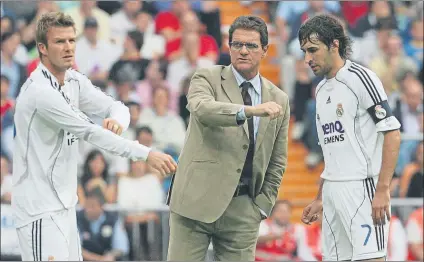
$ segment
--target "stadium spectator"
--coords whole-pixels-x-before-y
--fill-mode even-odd
[[[287,43],[289,38],[292,24],[295,19],[299,14],[305,12],[309,7],[309,1],[298,1],[294,2],[288,1],[280,1],[276,11],[276,24],[279,36],[280,36],[280,40],[283,44]],[[340,4],[336,1],[325,1],[325,6],[326,10],[337,13],[340,11]]]
[[[387,47],[382,53],[371,60],[369,64],[370,69],[374,71],[381,80],[385,89],[386,93],[389,97],[395,92],[398,91],[401,78],[406,72],[411,72],[414,74],[418,74],[418,69],[413,60],[404,54],[403,50],[402,41],[399,35],[395,34],[391,34],[387,40]]]
[[[423,206],[411,213],[407,222],[407,228],[406,226],[408,245],[408,261],[423,261],[424,258],[423,253],[423,214]]]
[[[128,32],[133,31],[136,29],[135,21],[138,13],[141,9],[145,3],[142,1],[137,1],[126,0],[122,1],[122,8],[111,16],[111,28],[110,26],[112,40],[119,45],[122,45]]]
[[[424,183],[423,177],[424,175],[423,170],[424,172],[423,160],[424,162],[423,156],[424,158],[423,152],[424,148],[422,140],[421,143],[417,146],[416,153],[416,162],[418,165],[418,170],[411,176],[409,184],[407,193],[406,197],[417,198],[421,198],[424,196],[423,191],[424,191],[423,187]]]
[[[98,191],[97,191],[87,193],[86,203],[85,208],[77,213],[77,221],[82,247],[82,253],[84,260],[95,261],[109,261],[126,260],[129,248],[129,244],[128,236],[124,229],[124,225],[120,219],[118,213],[104,210],[104,196]]]
[[[160,87],[153,90],[153,107],[144,108],[141,114],[139,124],[148,126],[153,130],[154,136],[154,141],[153,146],[157,149],[162,150],[171,149],[179,153],[183,147],[186,130],[184,122],[179,115],[169,110],[169,90],[162,87]]]
[[[123,131],[122,136],[129,139],[134,140],[136,139],[136,134],[138,126],[138,123],[140,119],[141,110],[141,106],[140,104],[136,102],[131,101],[125,104],[129,108],[130,114],[130,123],[128,128],[124,133]]]
[[[10,204],[11,202],[12,182],[12,176],[10,172],[9,165],[9,160],[6,156],[2,154],[0,157],[0,162],[1,188],[0,193],[1,199],[1,203],[4,204]]]
[[[414,155],[411,162],[405,166],[402,173],[400,177],[399,188],[399,197],[406,197],[408,194],[409,188],[411,183],[411,179],[415,174],[420,173],[420,169],[422,165],[423,164],[418,162],[421,160],[417,159],[419,149],[420,151],[419,146],[417,146],[414,151]],[[404,154],[406,153],[404,152],[400,152]],[[422,147],[422,142],[421,145]]]
[[[141,57],[140,52],[141,48],[143,45],[143,34],[136,30],[127,33],[125,40],[123,44],[123,52],[119,60],[115,62],[110,70],[109,76],[109,80],[110,80],[116,83],[117,78],[120,70],[126,67],[132,70],[136,80],[143,80],[145,77],[145,71],[150,60]]]
[[[365,66],[369,66],[370,61],[374,58],[383,55],[385,50],[386,50],[389,36],[395,32],[397,25],[391,18],[379,18],[373,27],[365,33],[363,37],[357,37],[358,45],[356,52],[354,56],[357,62]]]
[[[126,176],[121,177],[118,183],[118,193],[117,202],[121,208],[136,210],[138,212],[132,212],[125,217],[126,228],[130,236],[136,233],[133,230],[133,223],[137,223],[139,227],[142,252],[143,255],[142,260],[151,260],[151,250],[148,238],[147,223],[150,221],[154,221],[158,220],[158,214],[152,210],[154,210],[160,207],[164,203],[165,197],[159,176],[157,173],[152,173],[146,163],[138,161],[140,162],[131,162],[130,166],[131,166],[129,174]],[[138,250],[134,250],[132,240],[130,240],[131,245],[130,252],[130,257],[133,257]]]
[[[292,224],[290,221],[292,208],[291,203],[285,200],[280,200],[276,202],[272,212],[270,218],[261,222],[257,244],[255,261],[291,261],[295,260],[312,261],[317,261],[307,243],[305,226],[298,224]]]
[[[423,114],[423,109],[422,105],[423,101],[423,87],[419,81],[415,78],[411,78],[410,80],[405,80],[402,84],[401,97],[395,101],[395,106],[393,109],[393,113],[401,124],[401,133],[412,136],[417,135],[423,132],[422,127],[422,122],[419,117]],[[395,172],[398,174],[402,174],[405,167],[411,160],[411,158],[414,154],[418,141],[412,140],[406,140],[401,143],[399,156],[397,166]]]
[[[25,68],[14,59],[14,56],[21,39],[19,32],[15,31],[8,32],[2,32],[1,37],[1,74],[6,76],[9,80],[9,91],[7,96],[10,98],[15,99],[17,96],[21,87],[25,80],[26,76]]]
[[[308,19],[318,14],[326,13],[328,14],[335,13],[330,10],[326,8],[325,1],[321,0],[315,1],[317,0],[309,0],[307,9],[306,9],[302,12],[294,16],[294,18],[290,26],[291,32],[291,33],[288,39],[288,42],[294,41],[298,42],[297,37],[299,29],[302,23]]]
[[[144,42],[141,49],[141,56],[147,59],[157,59],[164,56],[165,52],[165,40],[163,36],[159,35],[154,32],[155,22],[151,14],[147,11],[142,9],[142,10],[138,12],[135,21],[136,28],[139,32],[143,33]]]
[[[153,148],[153,132],[151,128],[147,126],[140,126],[136,131],[136,139],[139,143],[148,147]]]
[[[355,26],[358,20],[369,12],[369,4],[365,1],[340,1],[341,12],[344,18],[346,19],[348,26],[349,29]]]
[[[27,50],[25,46],[21,43],[20,42],[18,46],[16,49],[15,53],[13,57],[16,62],[22,65],[24,65],[28,62],[29,58]],[[16,30],[16,24],[12,17],[8,16],[3,16],[1,17],[0,30],[1,34],[8,32],[11,32]]]
[[[379,19],[388,19],[392,25],[396,25],[397,23],[394,12],[394,6],[392,2],[386,1],[368,1],[369,7],[369,12],[365,15],[358,19],[358,20],[354,26],[351,30],[352,34],[356,37],[364,37],[368,31],[372,30],[377,24]]]
[[[107,202],[110,203],[115,200],[115,194],[113,186],[108,183],[110,179],[108,171],[108,164],[105,159],[103,155],[100,151],[96,150],[92,150],[88,155],[85,162],[84,167],[84,171],[79,183],[78,188],[78,197],[80,205],[85,206],[88,192],[94,191],[95,190],[101,192]]]
[[[28,51],[29,55],[29,59],[35,59],[38,55],[37,48],[35,39],[36,23],[39,18],[45,13],[50,12],[58,11],[58,5],[53,1],[35,1],[36,9],[33,9],[28,13],[18,18],[17,23],[17,27],[16,29],[20,31],[21,39],[22,44],[25,46]],[[26,1],[25,6],[28,4],[29,8],[31,5]],[[16,9],[22,9],[22,4]]]
[[[142,104],[142,102],[135,89],[135,84],[140,73],[140,66],[134,63],[128,62],[130,63],[122,63],[116,71],[114,71],[113,79],[112,84],[107,91],[116,99],[124,103],[133,102],[137,103]]]
[[[186,0],[181,0],[179,1],[172,1],[171,8],[169,11],[164,11],[160,12],[156,15],[155,22],[155,30],[156,34],[160,34],[164,37],[166,42],[170,41],[177,38],[181,36],[181,25],[180,20],[183,14],[191,10],[190,2]]]
[[[109,40],[104,40],[99,37],[99,25],[97,19],[93,17],[87,17],[84,23],[83,36],[82,34],[76,43],[75,62],[79,71],[89,77],[92,81],[97,80],[106,82],[111,67],[118,58],[119,54]],[[90,56],[90,60],[86,58]]]
[[[1,87],[0,96],[1,94],[0,101],[0,110],[1,108],[0,114],[1,120],[2,126],[1,124],[2,129],[6,128],[12,125],[13,125],[13,112],[14,104],[15,104],[14,100],[10,98],[9,93],[9,87],[10,83],[9,78],[5,75],[1,74],[0,79],[0,89]]]
[[[14,31],[15,29],[15,22],[12,17],[5,15],[4,14],[1,18],[0,23],[0,32],[5,32]]]
[[[423,28],[424,22],[423,17],[416,17],[411,23],[410,27],[410,31],[411,39],[405,43],[404,48],[406,55],[413,59],[418,69],[422,69],[423,67],[423,62],[424,34],[424,26]]]
[[[98,23],[98,38],[107,41],[111,41],[111,35],[110,30],[112,23],[110,15],[101,9],[97,7],[97,0],[81,0],[79,7],[75,7],[65,10],[66,13],[72,17],[75,23],[77,38],[84,32],[84,25],[87,18],[92,17],[96,19]]]
[[[311,91],[312,97],[307,101],[306,106],[304,122],[304,132],[302,136],[302,141],[308,151],[308,153],[305,159],[305,163],[307,167],[311,169],[316,167],[324,159],[323,154],[321,146],[318,142],[318,135],[316,125],[316,106],[315,89],[321,79],[316,77],[312,81],[311,85],[313,87]]]
[[[199,57],[203,57],[208,58],[215,62],[217,61],[219,49],[215,39],[212,36],[202,33],[201,28],[201,23],[196,13],[192,11],[187,11],[181,18],[182,30],[182,34],[194,33],[199,35],[199,45],[198,49],[199,53]],[[170,62],[183,56],[182,37],[179,37],[175,39],[167,42],[166,47],[166,51],[165,56]]]
[[[211,66],[215,64],[215,62],[208,58],[199,56],[200,52],[199,48],[200,46],[200,36],[196,33],[192,32],[188,32],[182,36],[182,40],[183,56],[171,62],[168,67],[168,71],[167,80],[171,85],[177,92],[181,92],[180,88],[181,82],[184,78],[184,77],[197,69]]]
[[[153,59],[149,64],[146,69],[146,78],[143,80],[137,83],[136,87],[137,93],[142,101],[143,107],[152,107],[153,99],[153,91],[157,88],[161,87],[165,88],[169,90],[169,109],[173,112],[178,113],[178,101],[179,93],[176,88],[172,88],[170,83],[166,80],[168,72],[168,62],[164,59],[158,59],[160,60]]]

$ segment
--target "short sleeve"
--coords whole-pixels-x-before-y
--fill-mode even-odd
[[[357,91],[360,105],[363,108],[368,112],[376,125],[378,133],[379,132],[400,129],[400,123],[393,114],[391,109],[382,83],[375,73],[356,64],[352,62],[352,66],[348,69],[352,74],[353,81]]]

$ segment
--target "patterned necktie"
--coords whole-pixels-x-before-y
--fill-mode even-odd
[[[249,185],[252,177],[253,171],[253,161],[255,141],[254,136],[254,132],[253,117],[251,117],[246,121],[248,121],[249,139],[249,144],[248,151],[243,169],[241,176],[241,180],[244,184]],[[253,85],[249,82],[244,82],[241,84],[242,90],[242,92],[241,92],[244,103],[247,106],[252,106],[252,100],[250,94],[248,93],[248,89],[253,87]]]

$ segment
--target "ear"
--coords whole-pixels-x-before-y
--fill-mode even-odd
[[[334,40],[332,44],[331,45],[331,49],[335,50],[333,49],[339,49],[339,40]]]
[[[43,55],[47,56],[47,46],[42,43],[38,43],[37,45],[39,52]]]
[[[267,54],[267,53],[269,46],[268,45],[263,47],[264,53],[263,51],[262,58],[264,58]]]

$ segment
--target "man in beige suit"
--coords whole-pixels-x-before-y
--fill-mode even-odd
[[[262,19],[252,16],[243,16],[236,19],[229,30],[230,51],[232,65],[199,69],[192,78],[188,94],[188,108],[191,114],[184,147],[179,158],[179,167],[173,179],[168,199],[170,207],[170,237],[168,253],[168,260],[177,261],[199,261],[204,260],[209,245],[212,240],[215,260],[244,261],[253,260],[260,222],[269,215],[275,202],[287,161],[287,136],[290,112],[287,95],[269,81],[259,75],[259,64],[266,54],[268,47],[268,35],[266,25]]]

